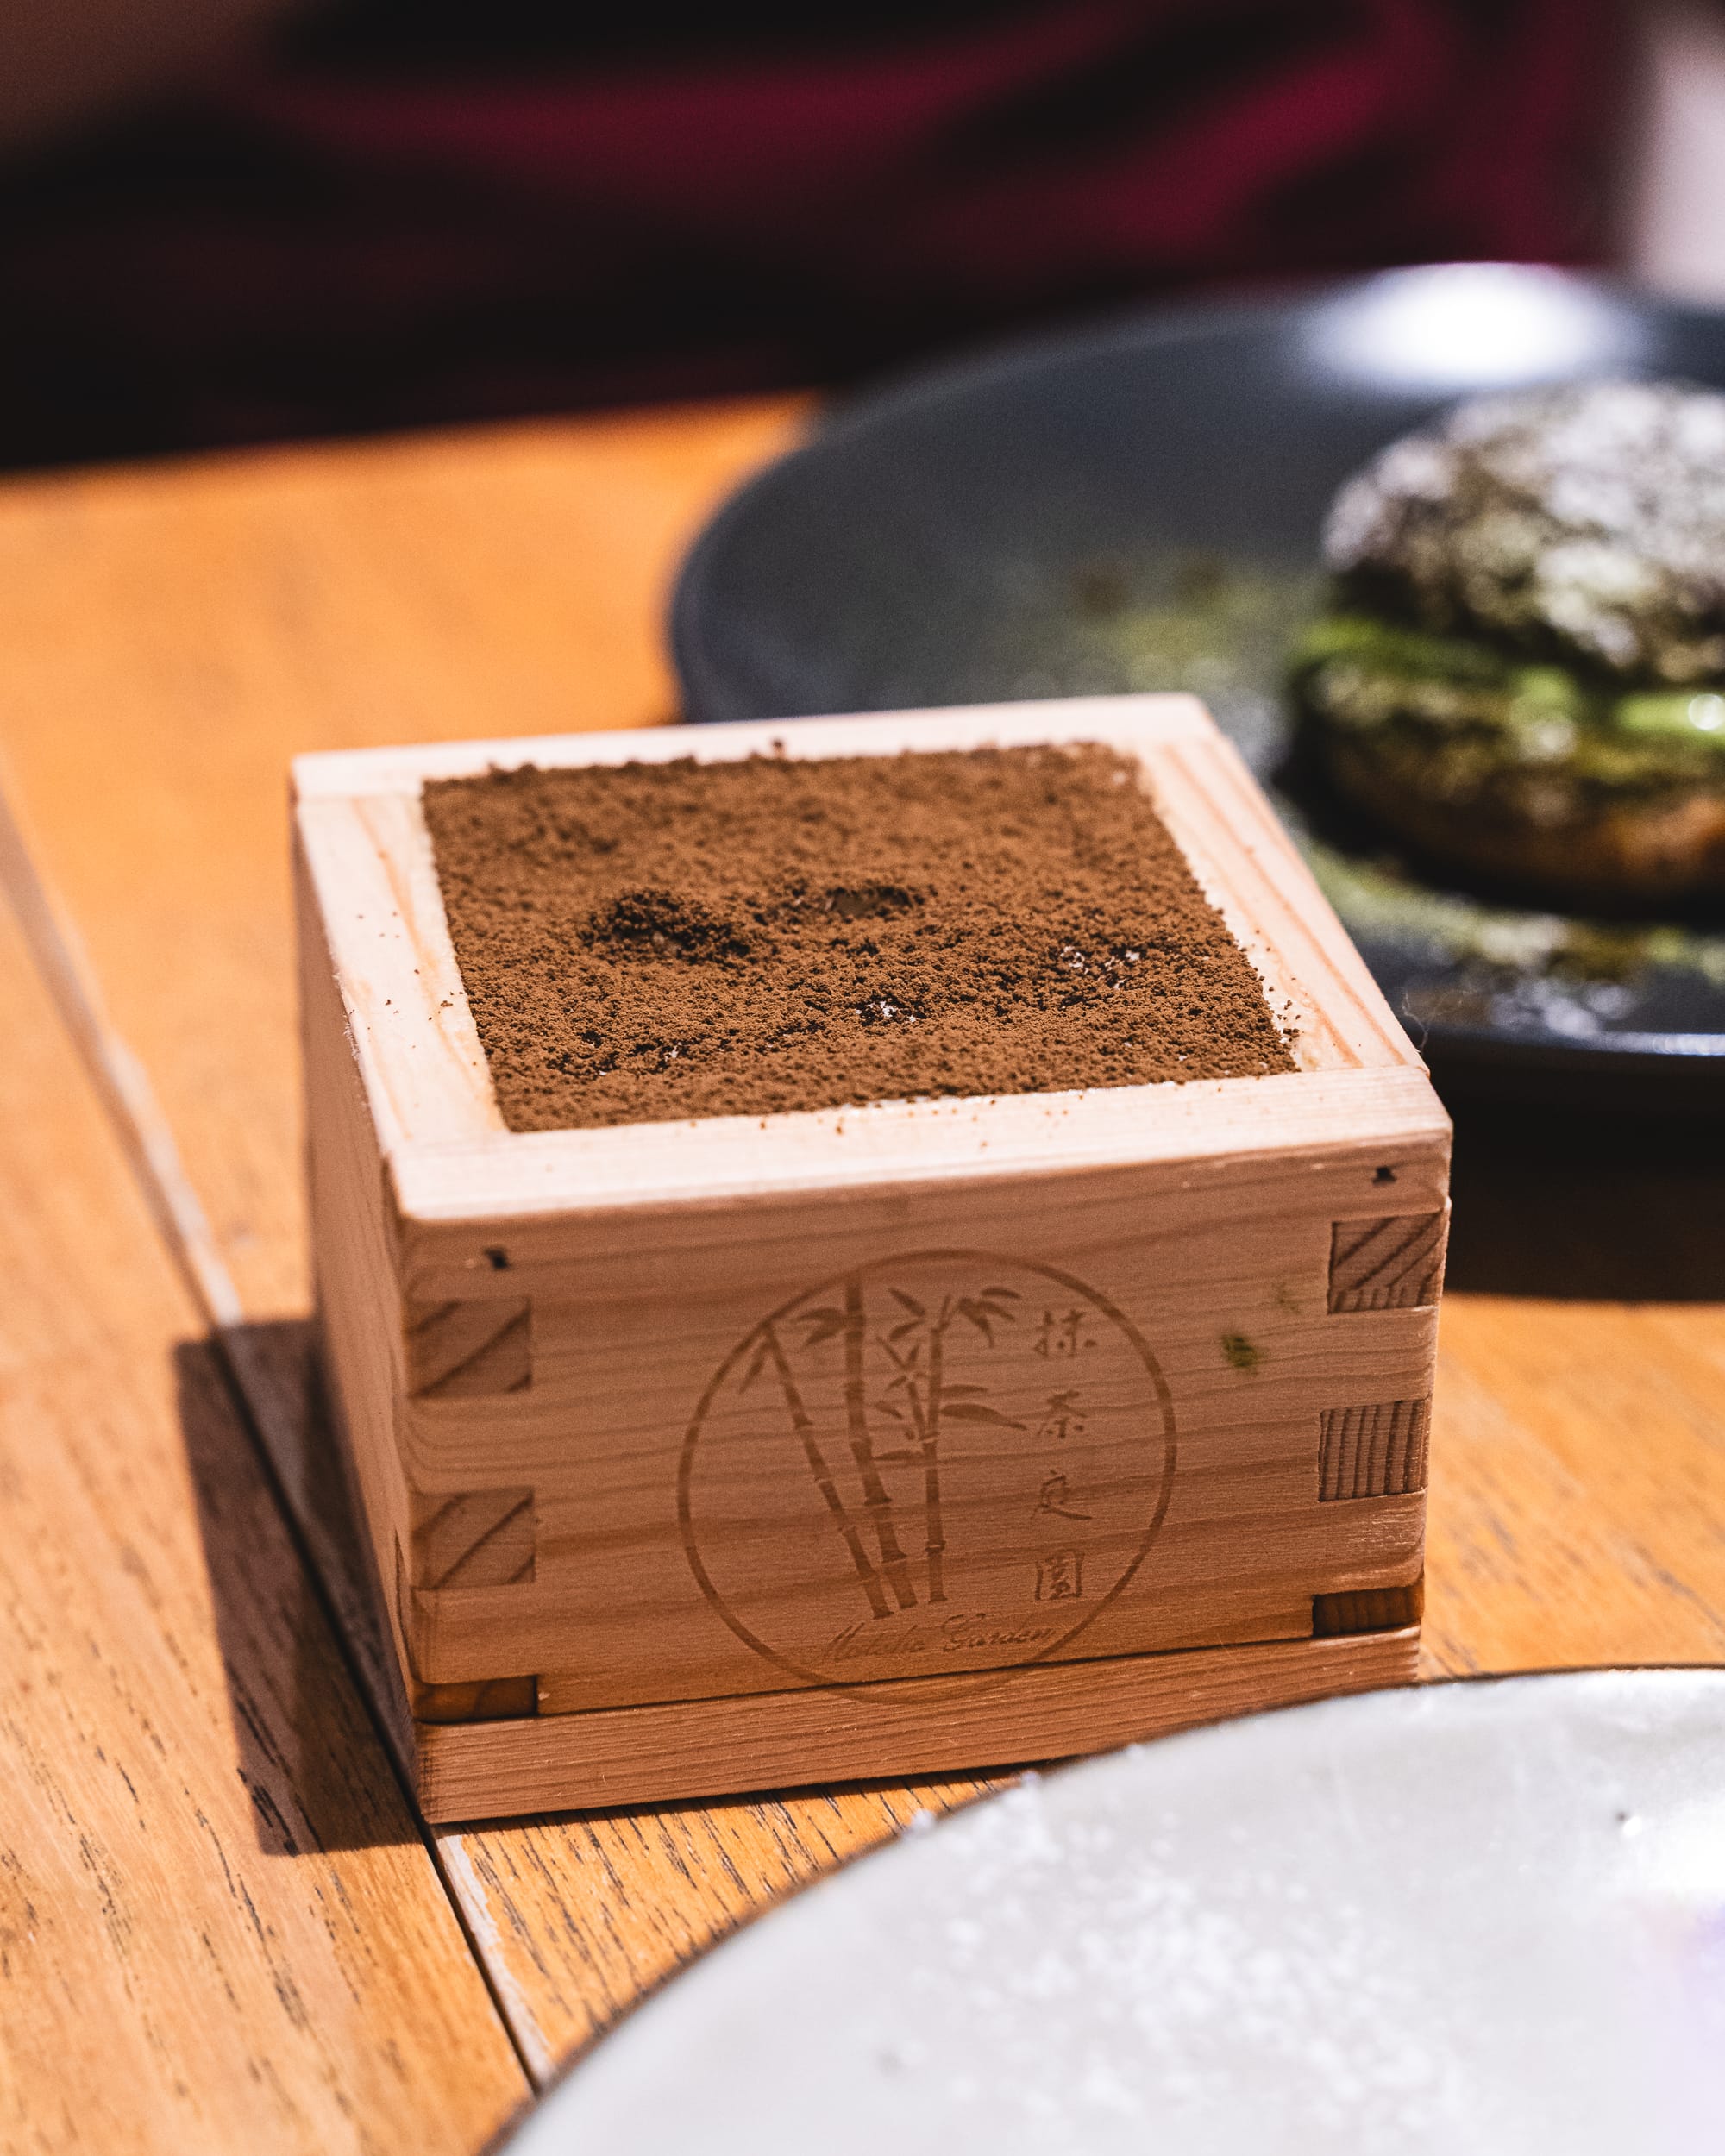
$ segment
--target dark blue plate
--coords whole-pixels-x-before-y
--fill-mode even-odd
[[[1459,396],[1540,380],[1609,373],[1677,376],[1725,388],[1725,313],[1666,305],[1552,271],[1462,264],[1389,273],[1311,296],[1157,312],[946,368],[853,403],[731,499],[692,549],[673,601],[672,639],[688,717],[707,722],[1136,689],[1188,687],[1202,695],[1270,789],[1375,973],[1441,1077],[1548,1097],[1725,1100],[1725,921],[1597,922],[1515,906],[1438,881],[1291,773],[1281,676],[1285,649],[1318,591],[1317,534],[1335,486],[1377,448]]]

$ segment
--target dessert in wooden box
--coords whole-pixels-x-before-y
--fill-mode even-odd
[[[1190,699],[1151,697],[309,756],[294,771],[314,1248],[327,1367],[403,1671],[402,1733],[430,1818],[630,1802],[1050,1758],[1232,1712],[1408,1677],[1418,1638],[1428,1407],[1446,1210],[1448,1126],[1418,1058],[1236,754]],[[604,893],[606,849],[628,849],[559,774],[599,768],[637,825],[707,784],[724,799],[680,823],[666,857],[742,890],[767,835],[743,778],[770,759],[790,776],[783,874],[724,915],[663,875]],[[923,803],[881,847],[892,874],[821,886],[819,812],[803,761],[865,758],[860,799],[921,774]],[[1128,785],[1093,797],[1116,837],[1138,816],[1170,926],[1120,931],[1083,831],[1082,786]],[[911,873],[937,754],[995,790],[998,825]],[[656,996],[684,999],[646,1062],[628,1028]],[[531,882],[579,856],[592,880],[559,911]],[[827,1052],[835,1026],[851,1058],[796,1092],[797,1056]],[[1070,871],[1033,869],[1042,818],[1064,831]],[[784,1107],[847,1085],[921,1096]],[[730,769],[710,780],[640,768],[690,758]],[[981,970],[952,989],[950,953]],[[1206,1046],[1224,1004],[1234,1032]]]

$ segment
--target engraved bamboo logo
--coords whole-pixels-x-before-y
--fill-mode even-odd
[[[1150,1351],[1123,1313],[1083,1282],[1052,1269],[979,1252],[917,1252],[852,1270],[771,1313],[728,1356],[702,1398],[684,1445],[679,1499],[686,1551],[702,1590],[732,1631],[768,1661],[805,1681],[828,1683],[1034,1660],[1060,1651],[1116,1597],[1141,1563],[1164,1507],[1174,1463],[1173,1423],[1166,1389]]]

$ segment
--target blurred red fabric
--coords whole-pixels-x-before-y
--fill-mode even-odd
[[[837,379],[1060,314],[1175,291],[1447,256],[1584,261],[1598,253],[1622,26],[1612,0],[1068,0],[849,27],[839,37],[753,39],[743,49],[584,53],[578,28],[488,55],[470,36],[455,55],[400,41],[295,40],[177,110],[0,178],[0,269],[11,324],[0,354],[0,459],[16,464]]]

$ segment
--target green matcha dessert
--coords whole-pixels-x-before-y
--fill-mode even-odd
[[[1324,538],[1333,582],[1328,609],[1306,632],[1294,656],[1294,692],[1324,763],[1338,787],[1396,834],[1440,861],[1558,900],[1621,904],[1725,896],[1725,397],[1678,385],[1620,381],[1571,385],[1473,400],[1388,448],[1338,494]]]

